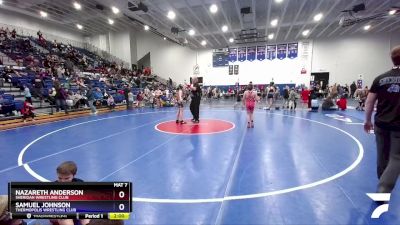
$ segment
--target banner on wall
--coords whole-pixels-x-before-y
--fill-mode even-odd
[[[266,46],[257,46],[257,60],[261,61],[265,60],[266,56]]]
[[[250,47],[247,47],[247,60],[250,61],[254,61],[256,58],[256,47],[254,46]]]
[[[270,60],[274,60],[276,57],[276,45],[268,45],[267,48],[267,59]]]
[[[278,45],[277,46],[277,58],[281,60],[285,59],[287,55],[287,44],[280,44]]]
[[[244,47],[240,47],[239,49],[238,47],[238,61],[243,62],[246,60],[246,49],[248,48]]]
[[[292,43],[288,44],[288,58],[293,59],[298,57],[298,43]]]
[[[236,48],[230,48],[229,51],[229,61],[231,62],[235,62],[237,61],[238,53],[237,54],[238,49]]]

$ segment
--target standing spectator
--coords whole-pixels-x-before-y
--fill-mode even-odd
[[[34,108],[33,106],[29,101],[27,98],[25,101],[22,109],[21,112],[23,116],[23,122],[26,123],[26,119],[29,117],[32,117],[32,120],[36,120],[34,118],[35,116],[33,110],[34,112]]]
[[[57,85],[56,88],[55,100],[56,104],[56,112],[59,112],[60,109],[64,110],[67,115],[68,113],[66,104],[67,94],[63,88],[59,85]]]
[[[134,100],[134,96],[132,92],[133,91],[129,91],[128,95],[129,109],[132,109],[133,104]]]
[[[282,108],[285,109],[285,108],[289,108],[289,93],[290,91],[289,86],[286,85],[283,91],[283,98],[284,100]]]
[[[350,98],[354,98],[355,96],[354,95],[357,89],[357,87],[354,81],[353,82],[350,86]]]
[[[129,94],[130,90],[128,85],[125,85],[124,90],[123,90],[126,103],[127,109],[127,110],[131,109],[129,102]]]
[[[89,107],[90,107],[91,111],[92,114],[95,115],[98,113],[94,105],[95,97],[93,90],[91,86],[89,86],[86,94],[87,99]]]
[[[32,96],[30,92],[30,90],[27,85],[23,85],[24,90],[24,94],[26,101],[27,99],[29,103],[32,104]]]
[[[290,91],[288,99],[289,101],[288,109],[293,110],[295,110],[296,106],[296,101],[297,95],[294,88],[293,87]]]
[[[377,174],[379,179],[379,182],[377,193],[391,193],[395,185],[400,173],[400,100],[400,46],[396,46],[391,53],[391,57],[394,65],[393,69],[379,76],[373,81],[366,103],[366,112],[365,117],[364,130],[368,133],[373,129],[375,130],[375,134],[377,146],[378,157]],[[373,125],[371,120],[372,114],[376,102],[377,100],[377,111],[375,115],[375,124]]]

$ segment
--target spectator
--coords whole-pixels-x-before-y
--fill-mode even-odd
[[[340,99],[337,101],[337,105],[340,110],[346,110],[347,108],[347,100],[345,96],[346,95],[342,95]]]
[[[34,108],[33,106],[29,101],[27,98],[24,102],[23,108],[22,108],[21,112],[23,116],[23,122],[26,123],[26,119],[29,117],[32,117],[32,120],[36,120],[34,118],[35,116],[33,110],[34,112]]]
[[[137,95],[137,99],[136,97],[137,103],[137,107],[141,108],[142,107],[143,107],[142,103],[143,104],[144,97],[144,93],[140,91],[139,91]]]
[[[60,86],[57,87],[56,88],[56,93],[55,97],[56,107],[56,112],[59,112],[60,109],[64,110],[66,115],[68,113],[66,105],[67,94],[64,89]]]
[[[115,107],[115,102],[113,97],[110,93],[109,97],[108,95],[107,104],[110,110],[114,111]]]
[[[23,85],[24,90],[24,94],[26,101],[27,99],[29,103],[32,104],[32,96],[30,92],[30,90],[27,85]]]
[[[357,90],[357,87],[354,81],[350,86],[350,98],[354,98],[355,91]]]
[[[329,96],[323,101],[322,106],[322,110],[326,111],[330,110],[334,110],[338,109],[336,108],[331,96]]]
[[[129,108],[131,109],[133,105],[134,100],[134,96],[132,92],[130,90],[128,94]]]
[[[95,115],[98,113],[94,105],[95,98],[93,90],[91,86],[90,87],[89,85],[88,90],[86,94],[86,97],[88,102],[89,108],[90,106],[91,112],[94,116]]]
[[[293,87],[290,91],[288,99],[289,101],[288,109],[293,110],[295,110],[296,106],[295,107],[296,103],[297,95],[294,88]]]
[[[123,93],[125,98],[127,109],[127,110],[131,109],[131,107],[129,103],[129,96],[130,90],[128,85],[125,85],[124,88]]]

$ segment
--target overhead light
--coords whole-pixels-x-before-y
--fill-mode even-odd
[[[164,36],[163,40],[167,40],[166,36],[165,38]]]
[[[79,24],[76,25],[78,29],[82,30],[83,28],[83,26]]]
[[[151,28],[147,25],[144,25],[144,30],[146,30],[146,31],[150,29]]]
[[[323,18],[323,14],[321,13],[318,14],[314,16],[314,21],[319,21]]]
[[[173,11],[169,11],[167,15],[168,18],[172,20],[175,19],[176,15]]]
[[[48,15],[46,12],[42,11],[40,11],[41,18],[42,17],[47,17]]]
[[[284,1],[282,0],[275,0],[276,3],[282,3]]]
[[[216,4],[212,4],[209,9],[210,9],[210,12],[214,14],[218,11],[218,6]]]
[[[119,9],[114,6],[111,7],[113,13],[116,14],[117,14],[121,11]]]
[[[207,43],[204,39],[201,43],[202,46],[205,46]]]
[[[114,20],[110,19],[108,19],[108,23],[111,25],[114,24]]]
[[[393,15],[396,14],[397,10],[393,9],[389,11],[389,15]]]
[[[190,30],[189,30],[188,34],[191,36],[195,35],[195,31],[192,29]]]
[[[268,39],[271,40],[274,38],[274,34],[272,33],[268,35]]]
[[[73,5],[75,9],[80,10],[82,8],[81,4],[77,3],[79,2],[74,2]]]
[[[371,25],[366,25],[362,28],[366,31],[368,31],[371,27]]]
[[[302,33],[303,36],[308,36],[310,32],[310,30],[304,30]]]
[[[0,5],[4,4],[3,3],[3,2],[4,1],[0,0]]]
[[[234,38],[230,38],[229,41],[231,43],[235,42],[234,41]]]
[[[227,32],[228,31],[228,27],[229,26],[226,25],[222,26],[222,30],[223,32]]]
[[[273,19],[275,20],[272,20],[270,24],[274,27],[277,26],[278,22],[278,19]]]

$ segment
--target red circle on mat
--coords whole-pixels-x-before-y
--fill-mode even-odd
[[[191,135],[212,134],[226,132],[233,129],[236,125],[233,123],[228,121],[213,119],[203,119],[198,123],[194,123],[191,121],[186,121],[185,120],[186,124],[177,124],[176,121],[168,121],[160,123],[155,126],[155,129],[161,132],[172,134]]]

